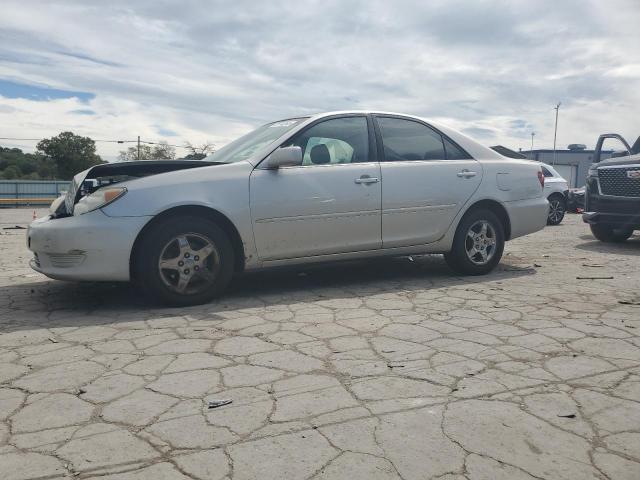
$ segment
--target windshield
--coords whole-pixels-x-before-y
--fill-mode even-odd
[[[232,163],[241,161],[251,157],[254,153],[275,140],[287,132],[307,118],[295,118],[271,123],[262,126],[241,137],[226,145],[205,159],[211,161],[225,163]]]

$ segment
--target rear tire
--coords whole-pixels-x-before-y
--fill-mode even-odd
[[[500,261],[504,249],[505,239],[504,228],[498,217],[491,210],[479,209],[467,213],[460,222],[457,228],[451,251],[444,255],[447,264],[455,271],[464,275],[483,275],[492,271]]]
[[[547,221],[547,225],[559,225],[562,221],[564,217],[567,207],[566,200],[559,195],[553,195],[548,199],[549,203],[549,209]]]
[[[206,218],[197,216],[170,217],[159,222],[146,231],[134,254],[133,263],[136,282],[145,294],[153,300],[172,306],[184,306],[202,304],[220,295],[231,281],[234,270],[234,250],[226,233],[212,221]]]
[[[618,229],[614,228],[610,225],[602,224],[592,224],[590,227],[591,231],[595,238],[603,242],[612,243],[620,243],[626,241],[633,233],[633,229]]]

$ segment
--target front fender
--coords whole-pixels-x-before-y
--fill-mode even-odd
[[[234,225],[240,236],[246,252],[251,258],[257,258],[253,253],[255,248],[249,203],[249,177],[253,168],[248,162],[240,162],[235,164],[221,165],[181,171],[176,171],[123,183],[129,191],[120,199],[102,209],[108,217],[134,217],[143,216],[153,218],[162,213],[177,207],[194,206],[208,208],[224,216]],[[252,268],[249,262],[245,267]]]

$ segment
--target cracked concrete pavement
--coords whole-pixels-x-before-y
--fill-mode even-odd
[[[595,241],[577,216],[568,216],[562,225],[509,243],[499,269],[488,277],[457,278],[438,256],[379,260],[263,272],[236,279],[227,297],[203,306],[170,310],[147,304],[128,285],[56,282],[29,270],[23,230],[0,230],[0,475],[4,480],[74,478],[137,480],[190,479],[439,479],[443,480],[594,479],[640,479],[640,235],[623,245],[605,245]],[[1,210],[0,227],[27,223],[32,210]],[[208,400],[232,399],[231,405],[208,410]],[[575,277],[614,277],[609,279],[579,279]]]

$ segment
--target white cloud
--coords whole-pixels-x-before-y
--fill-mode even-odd
[[[636,0],[551,2],[547,1],[414,2],[352,1],[261,2],[245,1],[27,2],[5,0],[0,18],[0,79],[93,93],[95,98],[85,103],[70,98],[47,102],[0,98],[0,136],[42,137],[67,129],[96,138],[134,138],[159,139],[159,132],[171,131],[170,143],[213,141],[220,145],[255,125],[273,119],[323,110],[361,108],[392,110],[422,115],[466,131],[485,143],[528,148],[532,129],[536,131],[536,146],[551,146],[553,138],[554,103],[562,100],[558,144],[579,143],[594,144],[599,132],[618,131],[633,139],[639,134],[636,122],[640,91],[637,87],[640,7]],[[99,152],[111,159],[116,155],[119,145],[99,144]],[[79,114],[76,110],[93,110],[96,115]]]

